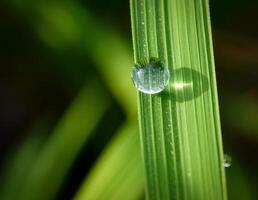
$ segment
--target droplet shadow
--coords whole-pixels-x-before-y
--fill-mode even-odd
[[[171,97],[176,100],[174,101],[181,102],[189,101],[200,96],[209,89],[209,83],[208,78],[199,72],[195,70],[188,68],[184,67],[184,68],[177,69],[170,72],[171,76],[170,83],[167,87],[171,88],[167,89],[157,95],[167,96],[166,95]]]

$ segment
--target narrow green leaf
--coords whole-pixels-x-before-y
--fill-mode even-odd
[[[84,183],[81,186],[74,199],[77,200],[103,200],[109,199],[116,200],[135,200],[140,198],[143,194],[143,181],[144,179],[142,171],[142,165],[140,153],[140,143],[139,143],[137,127],[135,124],[129,123],[125,123],[116,136],[112,140],[98,160],[94,167],[86,178]]]
[[[159,59],[166,64],[170,71],[171,79],[169,85],[166,90],[156,95],[138,94],[141,138],[146,173],[147,195],[149,199],[188,199],[204,200],[211,199],[217,200],[227,199],[223,163],[223,155],[216,86],[212,45],[208,4],[208,0],[131,0],[131,14],[134,52],[136,63],[140,63],[154,57]]]
[[[0,184],[0,200],[8,200],[19,199],[23,191],[23,187],[22,186],[27,178],[29,172],[33,167],[34,163],[37,159],[38,154],[43,145],[43,141],[46,140],[42,130],[46,131],[46,124],[41,122],[35,126],[30,133],[30,137],[26,139],[23,143],[18,146],[15,151],[11,153],[7,156],[7,160],[4,163],[4,167],[1,167]]]
[[[96,126],[108,107],[110,102],[107,94],[103,90],[103,89],[96,79],[92,78],[82,90],[71,106],[64,115],[53,132],[51,136],[38,154],[38,158],[34,160],[33,166],[27,175],[26,181],[22,187],[23,189],[19,198],[26,200],[54,199],[62,183],[74,160],[90,135],[92,131]]]

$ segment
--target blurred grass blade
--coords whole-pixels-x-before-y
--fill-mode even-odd
[[[68,110],[43,148],[38,155],[38,159],[36,160],[32,169],[28,174],[27,181],[23,189],[20,199],[32,200],[37,199],[37,200],[54,199],[54,198],[74,160],[89,136],[103,115],[109,104],[109,97],[103,91],[103,89],[96,79],[92,79],[91,81],[88,81],[86,87],[81,92]]]
[[[118,200],[136,200],[140,198],[143,194],[143,181],[144,179],[142,171],[142,165],[140,153],[140,146],[139,144],[137,126],[134,124],[126,123],[121,129],[111,142],[107,147],[104,152],[98,160],[94,167],[91,171],[88,177],[86,177],[85,181],[80,188],[74,199],[77,200],[103,200],[107,199]]]
[[[137,108],[135,99],[136,93],[130,80],[130,73],[128,70],[128,66],[133,64],[133,57],[128,43],[119,35],[117,31],[96,20],[93,16],[77,2],[68,0],[69,1],[62,1],[40,0],[36,1],[26,0],[13,0],[8,2],[8,4],[18,10],[21,14],[30,24],[32,28],[42,40],[52,47],[56,48],[60,51],[67,49],[67,47],[77,47],[81,51],[88,54],[102,76],[105,82],[116,99],[128,115],[133,116],[137,113]],[[109,46],[112,46],[112,50],[110,50]],[[31,16],[36,16],[32,18]]]
[[[30,137],[25,140],[15,151],[8,156],[4,166],[1,172],[0,181],[1,179],[0,186],[0,200],[8,200],[19,199],[22,192],[23,187],[21,187],[24,183],[26,181],[28,172],[33,168],[33,164],[37,159],[38,154],[43,145],[45,138],[43,131],[47,130],[45,123],[41,122],[35,126],[30,133]]]
[[[168,66],[171,76],[170,83],[166,90],[157,95],[147,95],[139,92],[139,105],[141,140],[143,151],[146,174],[147,194],[149,199],[160,199],[165,200],[170,199],[223,200],[227,199],[223,163],[223,155],[220,126],[213,55],[209,15],[208,0],[131,0],[131,14],[134,49],[136,63],[140,63],[153,57],[158,58]]]

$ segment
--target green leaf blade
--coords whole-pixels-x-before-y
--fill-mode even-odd
[[[171,80],[167,89],[158,95],[150,95],[139,93],[139,108],[141,139],[146,173],[147,193],[149,199],[226,199],[225,177],[222,161],[223,157],[216,85],[209,16],[208,4],[207,0],[175,0],[171,1],[165,0],[143,0],[139,1],[131,0],[131,12],[135,62],[139,63],[152,57],[158,58],[168,66],[171,74]]]

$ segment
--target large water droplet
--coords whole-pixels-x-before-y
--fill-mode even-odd
[[[170,75],[168,68],[160,61],[156,59],[151,59],[150,63],[139,65],[135,65],[132,70],[132,79],[135,86],[138,90],[144,93],[151,94],[155,94],[160,92],[164,90],[164,88],[168,85],[169,81]]]
[[[232,165],[232,159],[229,155],[225,154],[224,155],[223,163],[224,167],[228,168],[229,167]]]

